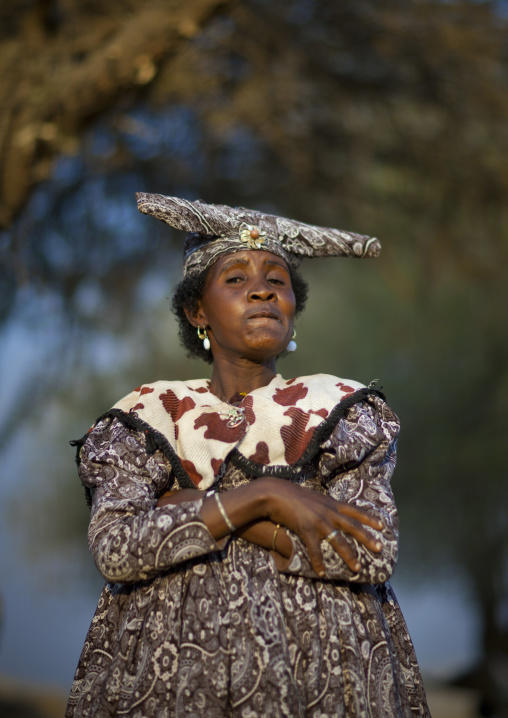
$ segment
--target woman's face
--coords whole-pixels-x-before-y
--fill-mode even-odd
[[[287,264],[284,259],[267,251],[247,250],[223,256],[209,270],[201,303],[194,319],[202,327],[207,327],[214,359],[222,352],[232,358],[238,357],[264,363],[274,358],[285,349],[292,336],[295,307],[295,300]]]

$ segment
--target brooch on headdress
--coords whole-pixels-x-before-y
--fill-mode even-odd
[[[240,241],[246,245],[248,249],[261,249],[262,245],[266,243],[266,233],[260,230],[258,226],[243,223],[240,227]]]

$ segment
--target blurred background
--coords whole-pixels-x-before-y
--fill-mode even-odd
[[[33,717],[59,715],[102,584],[85,546],[88,514],[68,440],[82,436],[95,418],[141,382],[209,376],[209,367],[184,357],[168,301],[181,272],[182,235],[137,212],[133,193],[140,190],[258,209],[313,223],[378,236],[384,245],[379,261],[313,260],[302,265],[311,288],[308,309],[297,322],[298,350],[278,366],[284,377],[324,372],[368,383],[377,378],[403,423],[394,488],[401,516],[401,558],[393,580],[426,678],[434,717],[508,716],[508,485],[505,466],[508,389],[507,281],[508,231],[508,2],[469,0],[107,0],[5,0],[0,3],[0,525],[0,715]]]

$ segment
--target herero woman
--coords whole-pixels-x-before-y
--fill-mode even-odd
[[[398,520],[390,486],[399,423],[378,389],[324,374],[285,379],[275,372],[276,359],[287,349],[294,350],[293,323],[305,300],[306,286],[295,269],[302,256],[376,256],[381,249],[378,240],[255,212],[156,195],[138,194],[139,209],[187,232],[183,279],[172,299],[186,349],[213,363],[211,380],[161,381],[140,386],[103,415],[78,444],[80,477],[91,499],[89,546],[106,583],[81,656],[67,709],[66,717],[89,716],[247,718],[284,716],[300,718],[429,716],[424,690],[410,637],[388,580],[397,560]]]

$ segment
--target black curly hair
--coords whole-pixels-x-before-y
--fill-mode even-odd
[[[191,358],[198,357],[209,363],[213,363],[213,356],[211,352],[204,349],[203,343],[197,335],[196,328],[191,325],[185,313],[185,307],[192,313],[197,309],[198,302],[202,299],[207,274],[207,270],[186,277],[175,287],[172,298],[172,311],[176,315],[179,325],[179,335],[181,343],[187,351],[187,356]],[[308,292],[308,284],[296,269],[288,266],[292,288],[296,299],[295,315],[299,314],[304,308]]]

